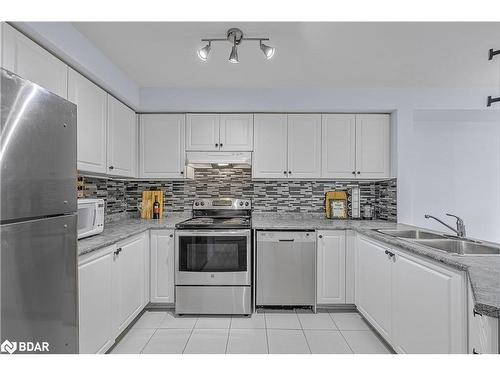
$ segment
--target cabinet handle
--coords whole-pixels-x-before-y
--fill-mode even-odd
[[[114,166],[109,166],[109,169],[112,170],[114,169]]]
[[[475,354],[479,354],[476,350],[474,347],[472,353]]]
[[[292,174],[292,171],[288,171],[288,174]]]
[[[215,147],[218,148],[219,144],[217,143],[215,143]]]
[[[324,237],[321,235],[317,236],[321,239]]]
[[[287,171],[282,172],[286,175],[287,173]]]
[[[484,316],[482,314],[478,312],[474,309],[473,310],[473,316],[475,317],[476,315],[480,316]]]
[[[354,171],[352,171],[352,174],[355,175],[357,173]]]
[[[173,238],[173,234],[170,234],[169,237],[172,238]]]
[[[360,171],[357,171],[358,176],[360,173]]]
[[[184,171],[180,171],[180,174],[183,175],[184,173]]]
[[[223,146],[223,145],[224,144],[220,143],[220,148],[224,147]]]
[[[119,254],[122,250],[122,248],[118,248],[114,253],[114,255],[119,255]]]

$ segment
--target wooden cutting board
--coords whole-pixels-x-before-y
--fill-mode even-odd
[[[142,219],[153,219],[153,205],[156,199],[159,203],[160,207],[160,218],[163,218],[164,204],[164,196],[163,191],[159,190],[147,190],[142,192],[141,216]]]

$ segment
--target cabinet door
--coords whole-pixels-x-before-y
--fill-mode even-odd
[[[77,167],[79,171],[98,173],[107,173],[106,160],[106,138],[107,108],[107,93],[74,70],[70,68],[68,83],[68,100],[77,105]]]
[[[186,151],[212,151],[220,149],[219,132],[220,114],[186,114]]]
[[[253,151],[253,114],[222,114],[220,117],[220,150],[227,151]]]
[[[181,114],[148,114],[140,116],[140,170],[139,175],[143,178],[184,178],[185,157],[184,146],[185,116]]]
[[[391,292],[391,283],[392,261],[390,257],[385,253],[387,249],[372,241],[360,236],[357,241],[356,246],[355,297],[356,306],[363,315],[377,330],[386,340],[390,342],[391,336],[391,313],[392,309]]]
[[[355,115],[351,114],[324,114],[322,117],[322,172],[321,177],[326,178],[355,178],[356,137]]]
[[[113,294],[114,300],[113,304],[114,310],[114,327],[117,334],[123,331],[141,311],[144,305],[144,254],[146,242],[143,234],[134,238],[122,242],[116,245],[118,254],[114,256],[113,269]]]
[[[345,231],[319,231],[317,238],[317,304],[340,304],[345,303]]]
[[[174,230],[164,230],[160,231],[151,231],[151,302],[156,303],[174,303],[174,292],[175,288],[174,283],[174,274],[175,270],[174,255]]]
[[[398,252],[395,257],[393,268],[393,293],[392,302],[393,334],[393,345],[398,352],[414,354],[467,353],[466,340],[466,304],[463,274],[436,264]]]
[[[67,99],[68,69],[67,65],[43,48],[22,34],[6,23],[2,23],[3,28],[2,59],[2,67],[26,79],[31,81],[56,94]]]
[[[489,317],[477,312],[474,308],[474,298],[470,284],[469,283],[468,292],[468,332],[469,338],[468,342],[469,347],[468,354],[499,354],[499,343],[498,341],[500,337],[498,324],[499,322],[498,318]]]
[[[288,173],[287,164],[287,114],[256,114],[254,117],[254,151],[252,161],[252,178],[267,178],[271,179],[282,178],[286,178]]]
[[[135,177],[136,161],[137,137],[136,116],[135,112],[112,96],[108,95],[108,111],[107,156],[108,174],[127,177]]]
[[[112,302],[112,275],[113,257],[114,245],[99,252],[96,256],[92,255],[89,259],[82,261],[78,268],[79,290],[79,347],[80,353],[89,354],[102,353],[111,347],[114,342],[113,315]]]
[[[390,115],[382,114],[367,114],[365,115],[356,115],[356,176],[359,178],[390,178]]]
[[[319,178],[321,175],[321,115],[317,114],[290,114],[288,117],[288,178]]]

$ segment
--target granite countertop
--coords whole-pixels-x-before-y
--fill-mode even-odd
[[[128,218],[121,220],[105,223],[103,232],[97,235],[79,240],[78,243],[78,255],[80,256],[101,248],[111,245],[117,242],[145,231],[151,229],[174,229],[176,224],[190,218],[192,213],[188,212],[186,213],[173,213],[166,215],[162,220],[149,220],[137,218]]]
[[[361,234],[387,244],[395,246],[405,251],[429,258],[467,272],[472,288],[476,310],[483,314],[494,317],[500,317],[500,256],[463,256],[434,249],[409,241],[371,230],[374,229],[418,229],[418,227],[404,224],[377,220],[330,220],[325,218],[323,214],[291,213],[253,213],[252,218],[252,225],[254,229],[289,230],[305,229],[318,230],[337,230],[351,229]]]
[[[409,225],[378,220],[330,220],[325,218],[323,214],[305,213],[252,213],[252,228],[268,230],[341,230],[350,229],[366,236],[397,247],[405,251],[429,258],[467,272],[471,284],[475,302],[475,309],[482,314],[494,317],[500,317],[500,256],[462,256],[437,250],[406,240],[400,239],[371,230],[374,229],[417,229]],[[105,224],[105,229],[101,234],[87,238],[78,241],[78,256],[83,255],[112,244],[150,229],[174,229],[176,224],[192,217],[190,212],[183,213],[172,213],[166,216],[161,220],[147,220],[135,218],[127,218]]]

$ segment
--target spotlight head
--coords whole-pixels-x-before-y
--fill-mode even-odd
[[[230,55],[229,60],[231,63],[239,63],[238,52],[237,53],[237,48],[236,44],[234,44],[231,51]]]
[[[197,53],[199,58],[203,61],[207,61],[208,56],[211,49],[211,42],[209,41],[207,45],[204,47],[199,49]]]
[[[266,57],[266,59],[270,59],[274,56],[275,52],[275,48],[273,47],[268,46],[260,41],[260,47],[262,51]]]

